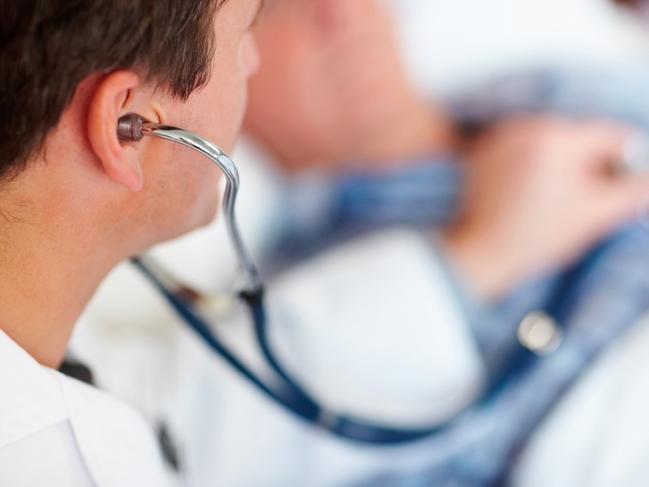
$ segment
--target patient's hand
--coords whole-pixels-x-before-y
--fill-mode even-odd
[[[621,157],[621,150],[630,132],[626,127],[609,123],[571,121],[562,119],[536,118],[502,122],[481,136],[468,151],[468,192],[462,220],[444,236],[450,256],[478,291],[488,298],[500,296],[525,278],[567,264],[612,230],[634,217],[636,211],[649,207],[649,178],[614,175],[610,165]]]
[[[334,167],[350,163],[369,163],[380,166],[382,162],[427,155],[431,152],[446,150],[451,138],[452,130],[445,115],[420,98],[405,75],[390,19],[379,0],[277,0],[272,3],[256,30],[263,65],[251,83],[249,108],[246,123],[248,131],[270,150],[278,161],[293,170],[315,165]]]

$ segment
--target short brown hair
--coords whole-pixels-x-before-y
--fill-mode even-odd
[[[121,68],[142,70],[143,74],[178,97],[185,98],[208,80],[214,45],[213,21],[217,8],[226,0],[0,0],[0,177],[14,175],[23,169],[30,155],[41,146],[49,131],[55,127],[82,80],[92,73],[107,72]]]

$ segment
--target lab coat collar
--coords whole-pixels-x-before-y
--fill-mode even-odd
[[[55,377],[56,372],[41,365],[0,329],[0,448],[14,442],[22,439],[40,430],[69,418],[59,383]]]

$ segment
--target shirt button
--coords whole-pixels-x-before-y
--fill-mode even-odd
[[[517,337],[521,345],[537,355],[544,356],[552,353],[557,350],[562,341],[562,333],[557,323],[551,316],[544,312],[540,311],[535,311],[530,313],[523,319],[518,328]]]

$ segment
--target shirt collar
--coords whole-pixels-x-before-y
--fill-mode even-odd
[[[0,448],[13,442],[20,440],[49,426],[69,418],[60,384],[56,377],[56,372],[41,365],[0,329],[0,398]]]

